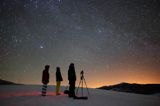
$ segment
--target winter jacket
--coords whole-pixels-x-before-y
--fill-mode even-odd
[[[69,68],[68,73],[68,80],[71,82],[75,82],[76,80],[76,76],[75,69],[73,68]]]
[[[48,84],[49,82],[49,74],[48,70],[44,69],[46,70],[43,70],[42,79],[42,83],[44,84]]]
[[[61,75],[61,72],[60,71],[56,71],[56,81],[63,81],[63,79]]]

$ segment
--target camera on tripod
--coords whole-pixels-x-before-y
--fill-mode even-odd
[[[80,72],[81,76],[81,80],[83,80],[84,76],[84,71],[83,70]]]
[[[85,74],[84,73],[83,69],[81,72],[81,75]]]
[[[81,93],[83,98],[87,98],[88,100],[88,97],[84,97],[83,95],[83,91],[84,85],[84,83],[87,90],[89,96],[90,95],[89,92],[86,82],[84,77],[84,73],[83,69],[80,73],[80,81],[76,92],[76,96],[80,87],[81,89]]]

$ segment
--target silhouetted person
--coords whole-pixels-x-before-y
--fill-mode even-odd
[[[57,67],[56,70],[56,83],[57,81],[56,88],[56,95],[60,95],[59,90],[60,92],[61,81],[63,81],[63,79],[60,71],[60,67]]]
[[[46,96],[47,86],[47,85],[49,82],[49,68],[50,66],[49,65],[45,65],[45,69],[43,70],[42,79],[43,86],[42,89],[42,96]]]
[[[69,86],[69,92],[68,96],[71,97],[75,97],[75,87],[76,77],[75,68],[73,63],[71,63],[68,70],[68,74]]]

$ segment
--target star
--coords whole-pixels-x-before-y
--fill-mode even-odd
[[[41,44],[39,48],[42,49],[45,47],[42,45]]]

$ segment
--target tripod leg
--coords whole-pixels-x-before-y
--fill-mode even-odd
[[[89,97],[90,95],[86,82],[84,77],[83,80],[84,78],[84,82],[86,86]]]
[[[76,96],[77,94],[81,83],[81,79],[78,86],[78,87],[76,91]]]
[[[82,81],[82,85],[81,89],[82,93],[82,98],[83,96],[83,79]]]

